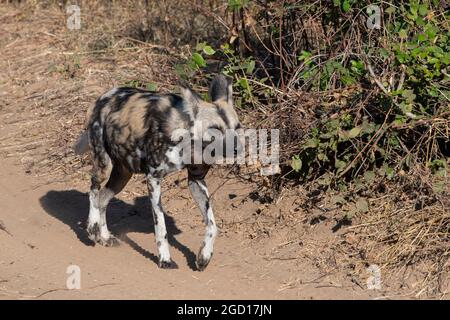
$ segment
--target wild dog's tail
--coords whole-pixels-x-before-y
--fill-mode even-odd
[[[78,138],[73,147],[75,154],[80,155],[81,155],[89,151],[89,141],[88,128],[90,120],[92,116],[93,112],[95,106],[100,103],[98,98],[95,104],[89,107],[86,113],[86,122],[85,129]]]
[[[89,139],[87,130],[85,130],[78,138],[75,144],[74,145],[74,150],[75,154],[80,155],[84,154],[85,153],[89,150]]]

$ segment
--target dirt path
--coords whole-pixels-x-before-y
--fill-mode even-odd
[[[206,179],[212,191],[221,188],[215,195],[213,205],[219,225],[224,227],[217,240],[213,260],[204,272],[195,271],[194,263],[204,230],[198,211],[190,197],[182,173],[163,185],[163,198],[166,209],[172,256],[180,268],[176,270],[160,270],[156,264],[156,249],[148,201],[138,177],[111,204],[108,210],[108,222],[112,231],[122,239],[122,246],[115,248],[94,247],[87,239],[84,228],[88,212],[88,178],[73,181],[61,173],[76,160],[69,152],[62,157],[53,157],[56,165],[47,163],[51,147],[56,142],[65,149],[73,140],[70,129],[81,124],[73,115],[83,113],[97,94],[112,84],[110,79],[117,77],[111,70],[120,70],[120,65],[111,65],[110,61],[87,57],[82,60],[82,73],[73,78],[50,71],[65,61],[59,53],[64,49],[64,21],[44,12],[31,14],[3,6],[0,10],[0,67],[2,71],[0,78],[0,299],[133,299],[311,299],[324,298],[339,299],[368,298],[381,295],[363,288],[364,279],[359,279],[359,286],[344,274],[319,272],[312,260],[296,256],[297,247],[292,245],[294,257],[272,259],[270,254],[276,249],[295,242],[300,236],[274,230],[266,238],[248,236],[248,228],[242,228],[257,211],[260,204],[250,200],[249,195],[256,187],[233,179],[226,180],[215,172]],[[315,236],[311,243],[317,243],[332,236],[329,225],[300,227],[302,233]],[[81,272],[81,290],[68,290],[66,286],[68,266],[79,265]],[[80,169],[80,176],[87,168],[83,165]],[[57,130],[63,130],[63,134],[56,135]]]
[[[32,189],[36,181],[23,173],[8,160],[2,158],[0,162],[0,185],[1,221],[6,230],[0,231],[0,298],[38,298],[47,299],[64,298],[77,299],[81,298],[124,299],[134,298],[151,299],[204,299],[208,298],[243,299],[322,298],[366,298],[366,293],[354,287],[334,288],[317,288],[317,283],[283,291],[283,285],[295,276],[305,280],[318,278],[316,273],[303,271],[301,267],[289,262],[268,262],[259,255],[257,244],[244,241],[236,235],[221,235],[218,239],[213,261],[204,273],[195,271],[194,263],[195,253],[202,238],[203,227],[196,218],[190,224],[187,216],[198,212],[185,212],[181,218],[170,219],[170,233],[175,234],[171,239],[173,257],[179,266],[178,270],[161,270],[157,268],[151,219],[146,209],[145,197],[139,197],[134,205],[118,200],[114,201],[110,208],[110,224],[113,231],[122,235],[122,245],[117,248],[105,248],[98,246],[91,246],[86,238],[83,226],[87,214],[88,202],[86,194],[62,184],[52,184]],[[72,264],[81,268],[81,290],[66,290],[67,269]],[[183,208],[187,204],[181,199],[175,199],[170,208]]]

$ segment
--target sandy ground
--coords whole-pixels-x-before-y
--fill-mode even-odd
[[[5,230],[0,231],[0,298],[81,299],[255,299],[366,298],[367,294],[356,286],[343,287],[339,285],[313,280],[321,276],[309,270],[305,260],[303,267],[288,261],[267,262],[262,256],[258,243],[252,243],[241,238],[236,234],[219,236],[212,262],[204,272],[195,271],[194,258],[202,238],[203,227],[198,219],[188,219],[193,215],[199,216],[196,210],[186,206],[186,200],[175,197],[170,204],[172,213],[178,207],[181,211],[172,218],[168,218],[173,258],[180,268],[175,270],[162,270],[157,267],[152,222],[147,208],[146,197],[138,197],[134,203],[128,203],[117,200],[110,206],[109,221],[112,231],[122,236],[122,246],[115,248],[92,246],[87,239],[83,227],[88,211],[88,198],[84,190],[73,189],[67,184],[50,184],[33,189],[33,179],[25,175],[19,168],[2,158],[0,162],[0,189],[1,219]],[[81,290],[67,290],[66,283],[68,277],[67,268],[72,265],[80,266],[81,273]],[[283,291],[283,285],[294,277],[315,282]]]
[[[30,18],[16,10],[1,8],[0,57],[0,86],[0,243],[0,299],[287,299],[363,299],[379,297],[383,293],[365,289],[365,278],[355,279],[340,271],[324,273],[316,264],[322,249],[321,244],[336,236],[331,232],[332,224],[325,222],[314,226],[301,224],[284,230],[279,230],[250,217],[256,215],[261,204],[251,200],[250,195],[257,187],[231,178],[225,178],[215,170],[206,178],[211,190],[218,190],[214,196],[213,205],[221,232],[217,238],[213,260],[204,272],[195,271],[195,256],[202,240],[204,230],[199,213],[189,195],[183,173],[177,174],[164,184],[163,203],[166,209],[172,256],[179,268],[175,270],[160,270],[156,263],[156,248],[148,200],[138,177],[108,207],[108,221],[111,231],[122,239],[121,247],[113,248],[94,246],[88,240],[84,229],[88,211],[88,179],[72,180],[62,174],[73,154],[56,160],[57,166],[42,160],[57,139],[62,146],[70,145],[74,137],[54,135],[54,127],[64,128],[78,123],[72,122],[73,111],[63,109],[74,104],[84,111],[95,99],[95,95],[107,88],[108,80],[96,75],[107,72],[102,68],[115,68],[108,62],[95,64],[88,58],[82,61],[87,76],[79,81],[49,73],[52,66],[58,63],[59,38],[65,36],[54,30],[56,24],[44,14]],[[79,266],[81,273],[81,289],[70,290],[66,287],[68,266]],[[248,229],[269,230],[266,237],[249,235]],[[65,94],[69,90],[78,90],[83,94],[68,101]],[[30,168],[30,164],[49,170],[44,176]],[[35,22],[49,19],[43,30]],[[277,256],[273,254],[288,245],[290,249]],[[300,247],[311,255],[296,255]],[[241,228],[246,223],[255,224],[248,228]],[[268,214],[278,215],[275,207]],[[88,171],[85,164],[82,172]]]

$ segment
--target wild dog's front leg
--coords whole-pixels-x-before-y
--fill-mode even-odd
[[[159,268],[177,268],[176,264],[171,260],[169,249],[169,246],[165,221],[164,212],[161,203],[161,194],[160,179],[147,175],[147,182],[152,209],[152,212],[154,221],[154,225],[155,237],[158,251],[159,261]]]
[[[199,270],[204,270],[212,257],[213,253],[213,247],[215,238],[217,234],[217,229],[212,209],[209,202],[209,197],[207,188],[203,178],[199,179],[191,174],[189,174],[188,182],[189,188],[193,197],[202,213],[204,221],[206,225],[206,229],[203,243],[202,244],[197,257],[197,266]]]

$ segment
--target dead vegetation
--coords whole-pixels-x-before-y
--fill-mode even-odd
[[[338,174],[345,177],[346,187],[339,190],[338,180],[334,178],[327,184],[317,183],[327,170],[311,164],[316,176],[299,188],[299,175],[290,168],[293,155],[300,155],[313,127],[326,128],[321,119],[335,119],[346,113],[363,117],[371,100],[383,90],[376,76],[372,83],[358,82],[352,85],[342,85],[338,72],[330,73],[326,88],[313,87],[310,82],[299,82],[296,76],[305,71],[305,63],[297,60],[299,52],[315,47],[332,39],[332,30],[323,30],[316,18],[320,13],[305,17],[302,25],[284,24],[296,20],[291,16],[270,16],[265,19],[280,18],[280,26],[292,37],[288,47],[280,47],[276,36],[268,43],[261,40],[267,26],[255,23],[257,8],[235,11],[228,9],[226,2],[197,0],[191,3],[173,0],[163,2],[143,1],[103,2],[77,1],[82,9],[82,29],[70,31],[66,27],[65,3],[32,1],[4,6],[0,10],[1,31],[8,34],[7,41],[0,44],[4,48],[1,66],[6,72],[0,76],[0,84],[6,88],[0,95],[0,107],[16,105],[16,112],[0,115],[4,124],[20,122],[21,133],[2,137],[0,152],[21,162],[29,172],[45,181],[84,179],[88,168],[87,159],[74,156],[71,146],[84,125],[86,110],[102,92],[114,86],[124,84],[156,88],[163,91],[174,90],[180,79],[175,68],[190,59],[197,42],[207,41],[215,47],[234,38],[236,54],[243,57],[250,52],[257,61],[257,73],[270,75],[266,83],[250,74],[246,77],[253,95],[241,104],[240,113],[249,127],[278,127],[282,133],[282,161],[285,166],[282,175],[268,179],[252,174],[254,167],[231,171],[242,179],[259,183],[261,189],[252,196],[261,206],[253,215],[239,220],[223,221],[222,228],[229,231],[244,232],[251,238],[265,239],[281,229],[286,230],[289,240],[270,254],[269,259],[295,259],[306,256],[326,274],[339,269],[347,272],[350,277],[364,273],[369,265],[377,264],[386,278],[382,281],[400,283],[396,290],[406,290],[416,297],[443,297],[449,289],[450,206],[447,173],[442,177],[432,175],[433,168],[421,165],[418,160],[422,155],[418,142],[429,146],[426,153],[440,153],[438,135],[448,133],[448,110],[438,113],[429,122],[406,128],[405,134],[417,133],[415,144],[399,146],[408,150],[404,154],[396,153],[391,163],[398,163],[405,159],[405,154],[413,155],[408,172],[400,171],[393,179],[364,177],[354,180],[345,175],[364,169],[375,171],[365,159],[378,152],[377,135],[354,142],[353,146],[357,151]],[[325,243],[317,243],[306,231],[310,226],[330,225],[330,239]],[[206,92],[201,78],[206,72],[193,72],[194,89],[202,93]],[[388,79],[393,70],[377,70],[382,80]],[[212,58],[208,62],[213,70],[225,64]],[[381,120],[390,119],[388,107],[380,112]],[[34,28],[24,31],[16,21],[31,24]],[[318,56],[317,65],[322,66],[328,61]],[[444,187],[441,193],[434,192],[436,184]],[[352,164],[356,154],[359,158],[356,166]]]

